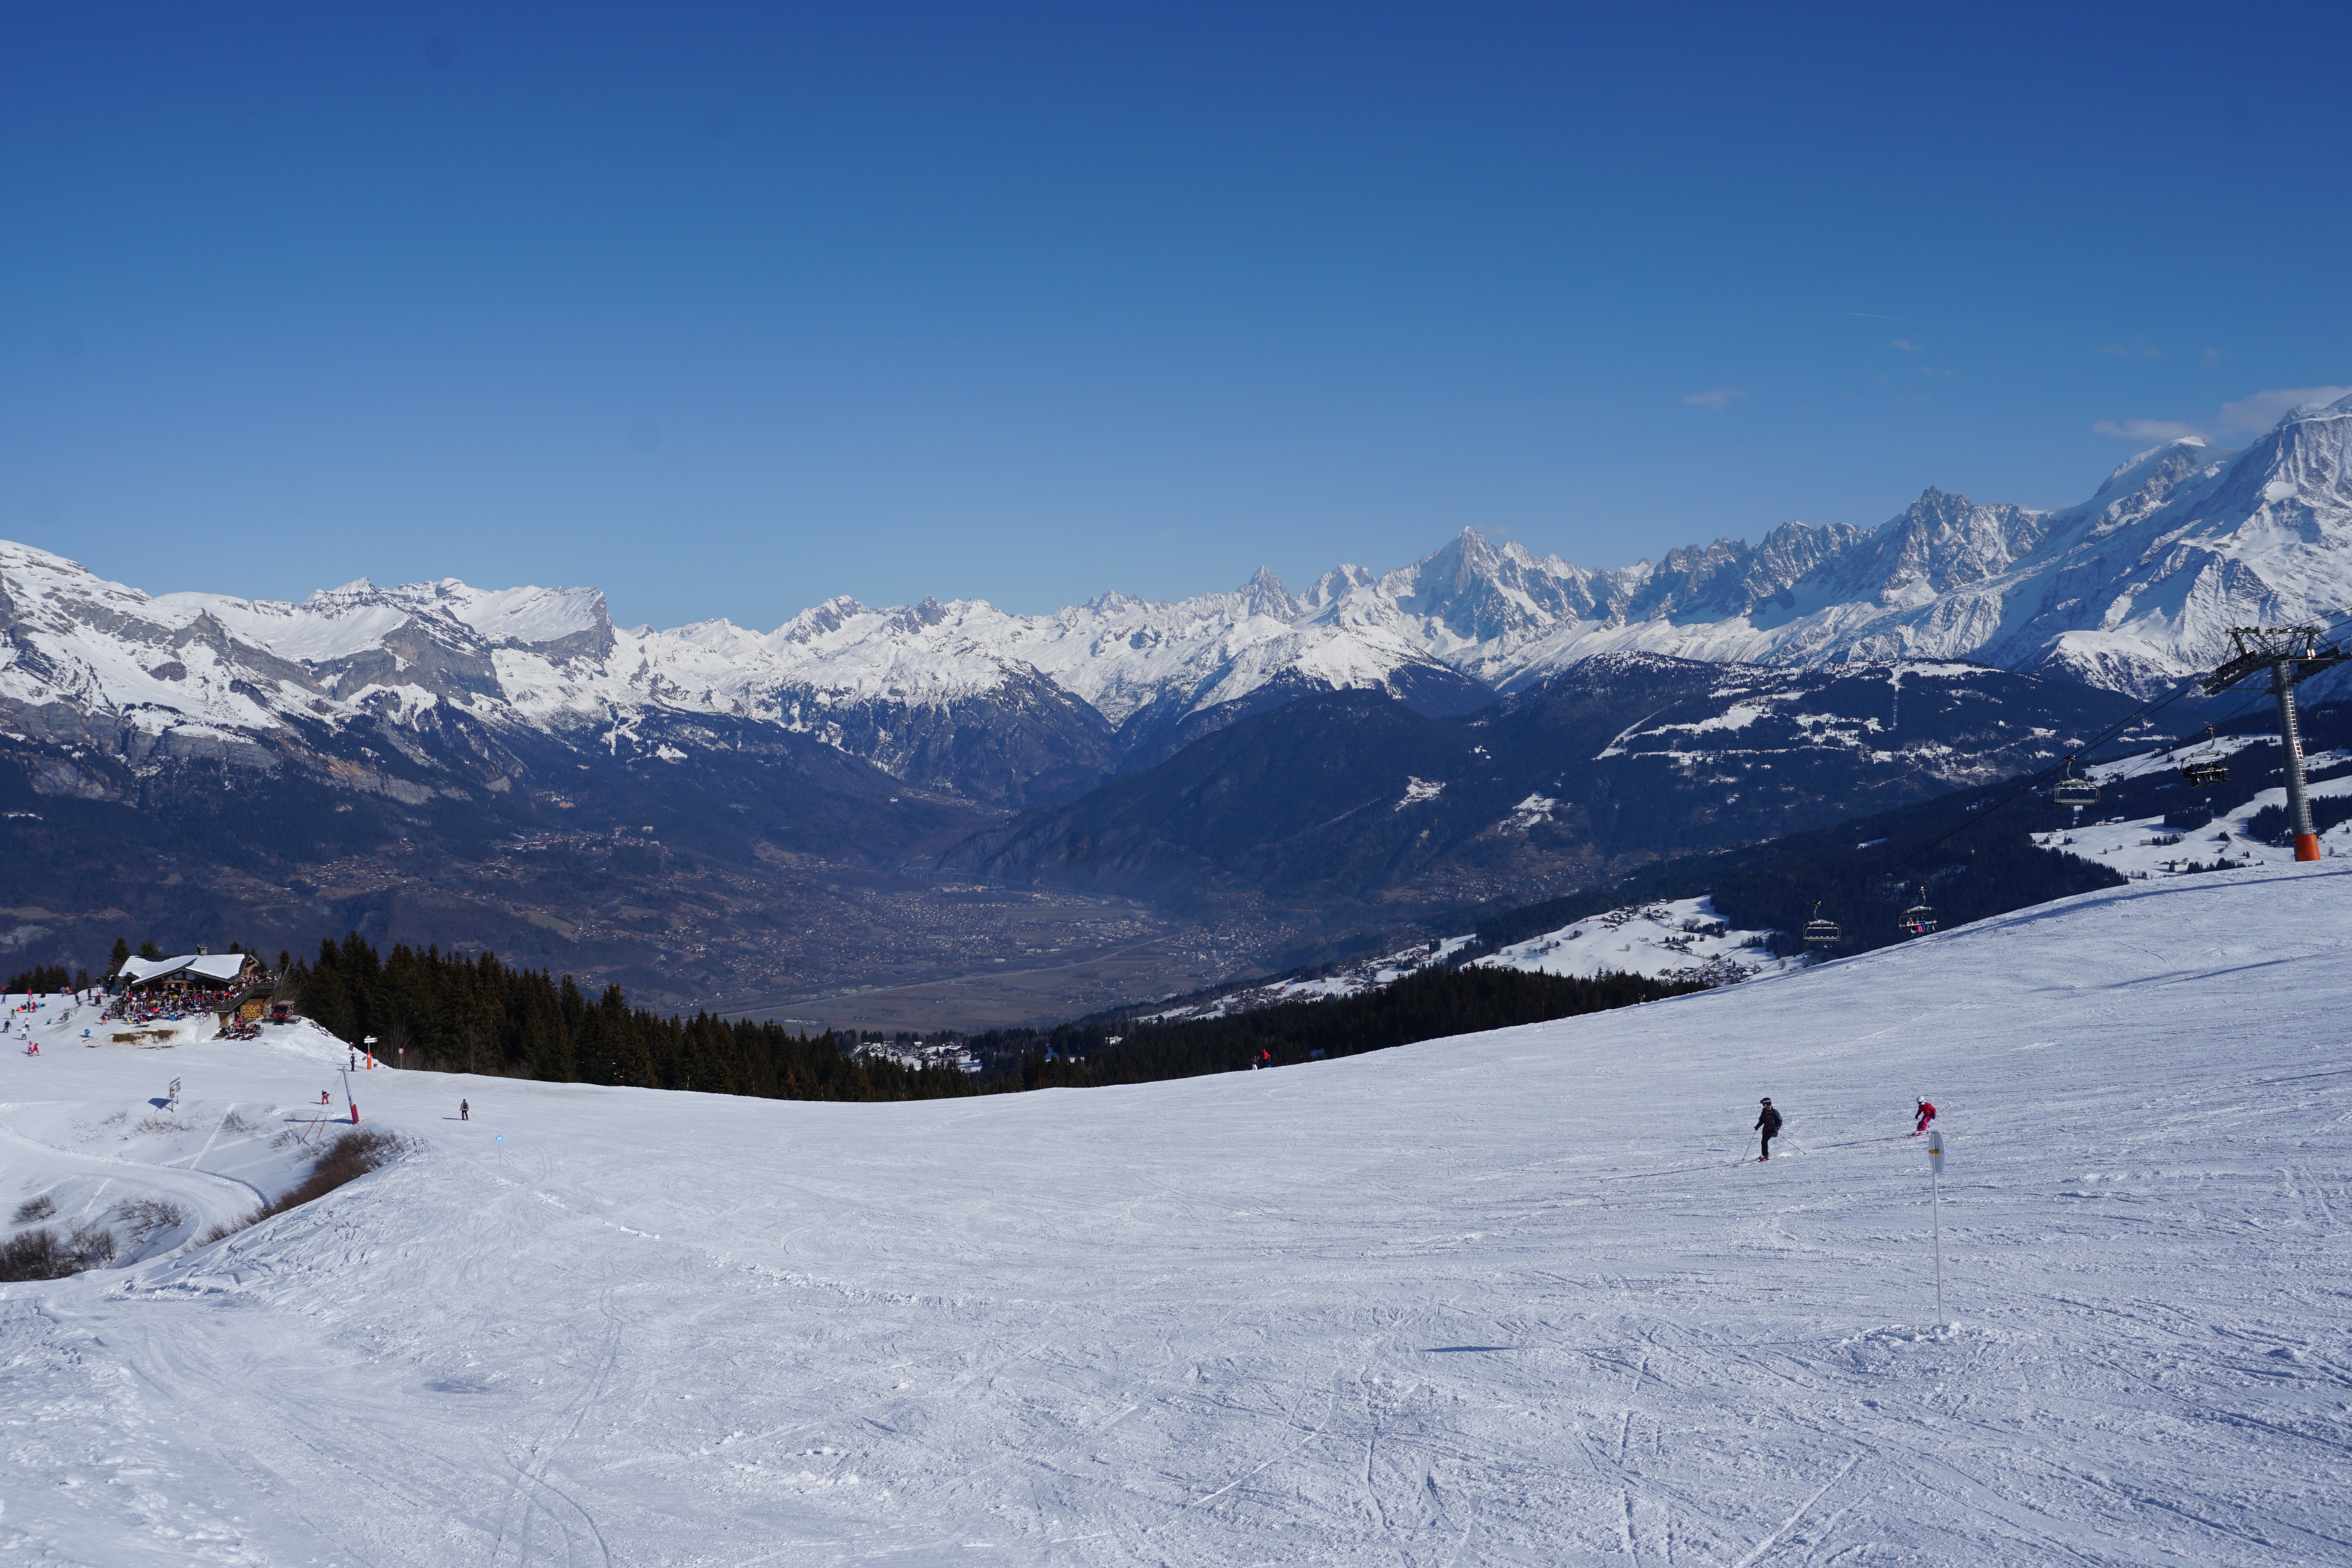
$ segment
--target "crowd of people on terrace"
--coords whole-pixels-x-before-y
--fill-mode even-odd
[[[169,1021],[229,1012],[247,996],[247,989],[191,988],[186,989],[149,992],[128,989],[110,999],[99,1020],[103,1023],[118,1022],[141,1023]]]

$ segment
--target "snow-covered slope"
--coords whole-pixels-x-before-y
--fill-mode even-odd
[[[100,1102],[44,1099],[0,1104],[0,1242],[44,1228],[58,1239],[103,1235],[117,1270],[154,1259],[184,1255],[215,1228],[233,1228],[296,1185],[336,1127],[346,1128],[344,1103],[320,1103],[349,1056],[344,1044],[306,1020],[266,1030],[263,1040],[240,1046],[245,1064],[285,1087],[283,1101],[228,1103],[185,1094],[175,1103],[168,1092],[189,1052],[218,1032],[210,1016],[136,1024],[103,1021],[101,1007],[69,994],[9,999],[8,1030],[0,1034],[0,1059],[20,1071],[13,1088],[27,1088],[29,1077],[68,1057],[103,1056],[110,1064],[103,1075],[120,1090]]]
[[[1583,977],[1612,972],[1715,985],[1736,983],[1759,976],[1785,974],[1805,966],[1805,957],[1778,958],[1764,946],[1771,932],[1736,930],[1716,914],[1709,898],[1698,897],[1611,910],[1504,947],[1473,962],[1493,967]]]
[[[2305,866],[2216,873],[2090,895],[1779,978],[1634,1009],[1265,1073],[911,1105],[801,1104],[386,1072],[362,1075],[362,1114],[421,1143],[404,1163],[201,1252],[0,1293],[0,1550],[64,1563],[1484,1563],[2318,1564],[2352,1557],[2342,1291],[2352,1073],[2328,1021],[2352,1007],[2352,876]],[[0,1054],[0,1117],[27,1136],[145,1107],[173,1075],[209,1115],[314,1098],[319,1063],[265,1047],[86,1050],[54,1041],[38,1060]],[[1944,1290],[1958,1327],[1935,1328],[1926,1161],[1906,1113],[1921,1093],[1944,1108]],[[221,1166],[229,1135],[154,1176],[125,1166],[107,1198]],[[1778,1159],[1747,1166],[1756,1099],[1769,1092],[1790,1118]],[[55,1180],[48,1151],[0,1143],[11,1197]]]
[[[1811,961],[1809,956],[1778,958],[1764,946],[1772,932],[1735,930],[1717,915],[1709,898],[1698,897],[1619,907],[1510,945],[1468,962],[1475,966],[1576,977],[1614,973],[1716,986],[1736,984],[1762,976],[1793,973]],[[1242,986],[1145,1016],[1139,1021],[1172,1022],[1217,1018],[1287,1003],[1329,999],[1366,994],[1450,959],[1477,939],[1474,934],[1415,943],[1375,956],[1332,965],[1307,975]]]

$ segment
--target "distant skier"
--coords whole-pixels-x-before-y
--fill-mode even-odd
[[[1768,1096],[1759,1101],[1761,1108],[1755,1128],[1761,1134],[1759,1163],[1769,1160],[1769,1144],[1781,1128],[1782,1118]]]
[[[460,1107],[460,1122],[469,1121],[469,1104],[467,1101],[461,1099]]]
[[[1922,1097],[1917,1101],[1915,1113],[1916,1119],[1914,1136],[1920,1135],[1927,1130],[1937,1113],[1935,1105]]]
[[[322,1090],[319,1103],[323,1105],[331,1103],[330,1091]]]

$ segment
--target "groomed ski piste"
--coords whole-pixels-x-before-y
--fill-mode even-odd
[[[53,1282],[0,1287],[0,1561],[96,1564],[2301,1564],[2352,1562],[2352,1301],[2346,1270],[2352,1116],[2352,871],[2325,862],[2135,883],[1755,984],[1611,1013],[1253,1074],[909,1105],[778,1103],[378,1071],[354,1076],[363,1123],[408,1135],[406,1159],[226,1240]],[[314,1109],[341,1051],[303,1030],[253,1043],[86,1049],[63,1024],[37,1058],[0,1056],[6,1199],[64,1187],[94,1213],[132,1193],[230,1209],[299,1167],[274,1141]],[[1942,1107],[1945,1327],[1935,1323],[1927,1159],[1906,1115],[1918,1094]],[[1758,1166],[1748,1128],[1763,1094],[1788,1113],[1781,1155]],[[149,1103],[183,1079],[176,1113]]]

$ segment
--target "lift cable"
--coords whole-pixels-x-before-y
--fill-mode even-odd
[[[2126,770],[2112,776],[2109,782],[2119,785],[2146,774],[2156,758],[2186,746],[2197,745],[2198,737],[2189,736],[2169,746],[2156,748],[2139,758],[2129,759]],[[2218,731],[2220,725],[2228,724],[2273,698],[2267,690],[2258,689],[2234,709],[2208,724],[2208,732]],[[2352,628],[2352,611],[2332,616],[2322,626],[2323,635],[2337,629],[2338,622]]]
[[[1999,800],[1973,810],[1967,820],[1917,847],[1875,873],[1878,877],[1890,874],[2028,793],[2040,789],[2056,774],[2068,768],[2076,757],[2086,755],[2116,737],[2139,720],[2162,709],[2200,685],[2206,677],[2202,673],[2189,677],[2168,693],[2144,705],[2069,756],[2024,779]],[[2352,612],[2339,612],[2322,623],[2323,635],[2352,622]],[[2230,721],[2264,699],[2266,693],[2256,695],[2220,723]]]

